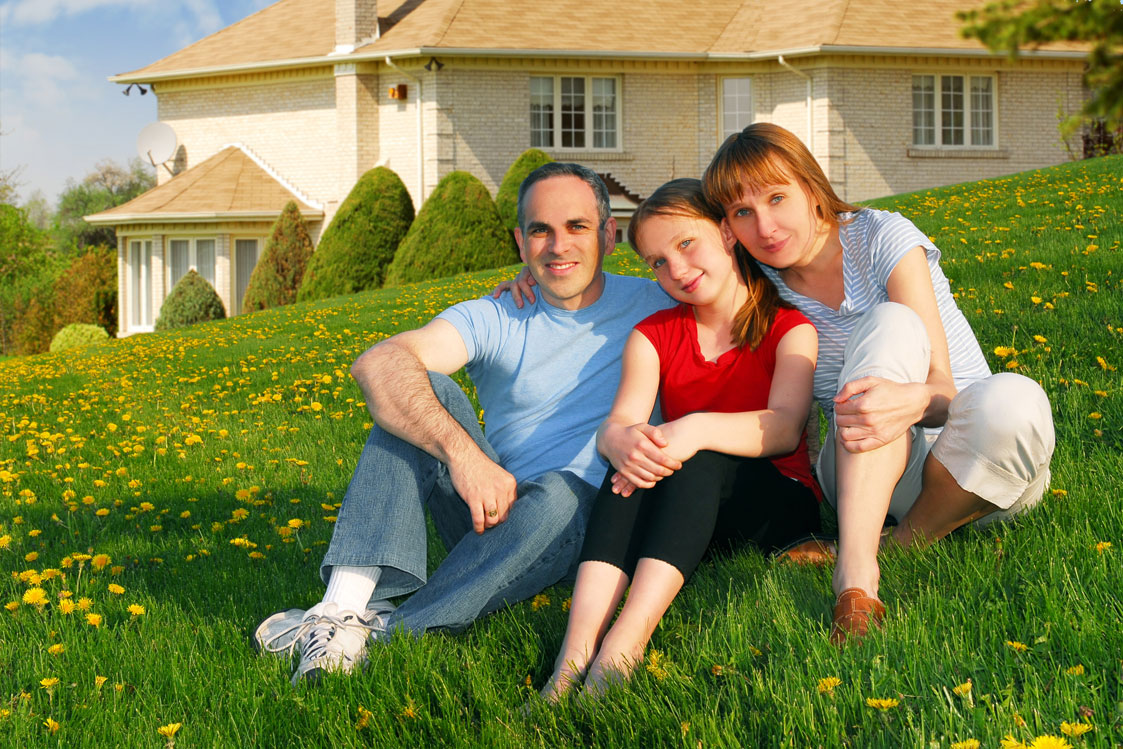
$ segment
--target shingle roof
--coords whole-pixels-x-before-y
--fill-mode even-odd
[[[895,49],[904,52],[927,50],[984,51],[980,42],[961,38],[955,11],[978,4],[981,0],[927,0],[921,3],[904,3],[899,0],[789,0],[779,5],[772,0],[619,0],[609,3],[567,0],[379,0],[381,38],[348,56],[328,57],[334,48],[335,0],[283,0],[142,69],[113,78],[121,82],[150,79],[178,73],[267,65],[284,61],[318,59],[324,63],[418,50],[493,51],[524,51],[528,54],[621,54],[630,55],[678,53],[698,57],[749,54],[771,54],[824,47]],[[1043,48],[1054,51],[1082,51],[1079,44],[1053,44]]]
[[[278,215],[290,200],[295,200],[305,219],[323,217],[323,210],[311,205],[271,174],[240,146],[232,145],[163,184],[117,207],[86,217],[87,222],[98,224],[116,224],[139,221],[170,221],[257,218]]]

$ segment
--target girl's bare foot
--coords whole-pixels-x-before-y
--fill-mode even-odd
[[[568,692],[581,685],[588,663],[587,657],[583,654],[562,654],[555,665],[555,670],[543,688],[539,692],[540,696],[549,702],[556,703]]]

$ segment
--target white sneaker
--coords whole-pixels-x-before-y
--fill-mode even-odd
[[[251,644],[259,654],[276,654],[287,657],[293,655],[299,638],[306,630],[301,628],[307,611],[295,608],[275,613],[265,619],[255,630]],[[377,618],[385,621],[386,617],[395,610],[395,606],[387,600],[383,599],[369,602],[363,618],[369,622]]]
[[[303,679],[316,680],[325,672],[349,672],[365,663],[368,642],[372,633],[386,630],[384,619],[377,614],[366,620],[355,612],[342,610],[333,602],[322,602],[307,611],[301,623],[294,646],[300,650],[301,656],[291,680],[294,686]]]

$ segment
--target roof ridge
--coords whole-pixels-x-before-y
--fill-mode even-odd
[[[443,41],[452,25],[453,22],[462,9],[464,4],[465,0],[453,0],[454,7],[448,11],[444,19],[439,33],[439,37],[436,43],[438,45]]]
[[[725,23],[712,40],[706,51],[708,53],[712,51],[714,47],[724,36],[747,3],[752,0],[742,0],[741,5],[732,12]]]
[[[241,141],[229,143],[223,146],[220,151],[230,147],[238,148],[258,166],[283,187],[304,203],[318,210],[325,210],[322,202],[314,200],[294,185],[267,163],[251,149]]]

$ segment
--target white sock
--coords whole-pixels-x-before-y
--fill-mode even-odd
[[[374,591],[381,573],[381,566],[333,566],[323,601],[336,603],[343,610],[348,610],[362,615]]]

